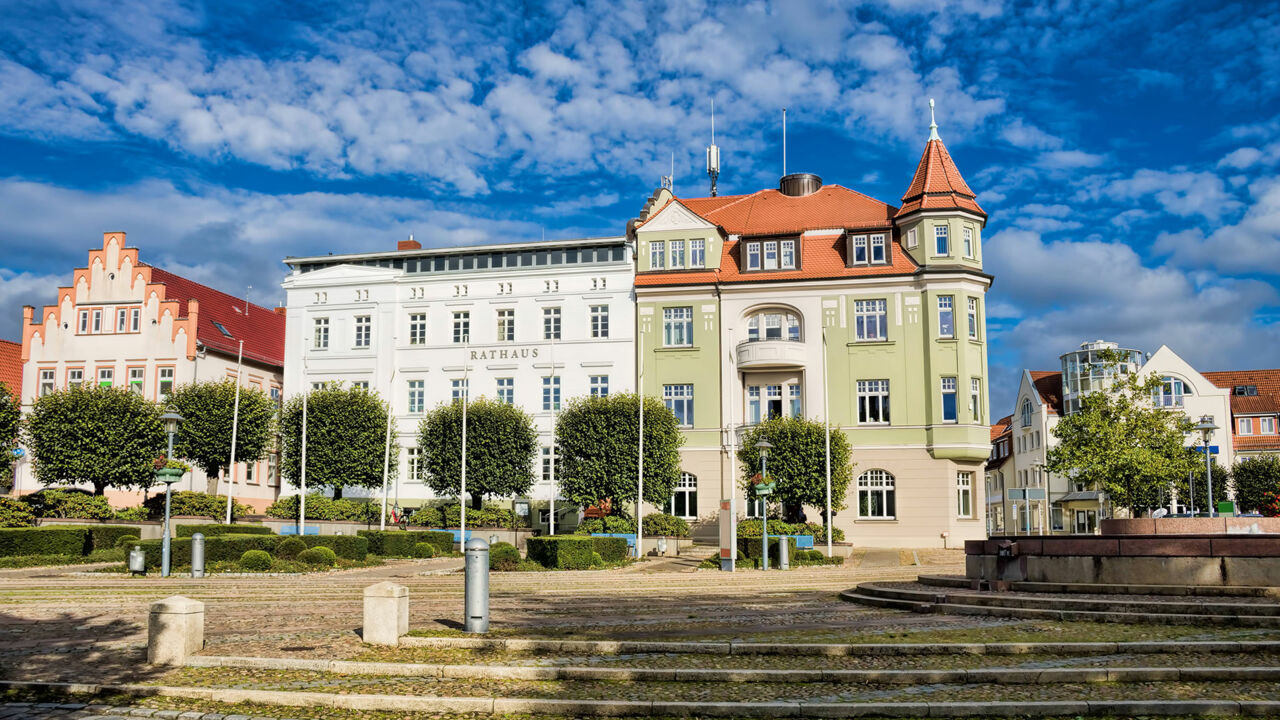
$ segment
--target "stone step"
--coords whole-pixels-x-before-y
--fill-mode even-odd
[[[1015,592],[1034,592],[1063,594],[1070,593],[1093,594],[1148,595],[1195,597],[1268,597],[1280,599],[1280,588],[1252,586],[1216,586],[1168,585],[1070,583],[1053,583],[1026,581],[1012,581],[1009,588]],[[921,584],[933,586],[972,590],[972,579],[962,576],[938,575],[920,575],[917,580]]]

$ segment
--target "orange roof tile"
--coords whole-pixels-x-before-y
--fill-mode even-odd
[[[15,396],[21,397],[23,363],[21,357],[22,343],[4,340],[0,340],[0,383],[4,383]]]
[[[1239,396],[1232,394],[1230,398],[1233,413],[1241,414],[1280,413],[1280,369],[1264,369],[1262,370],[1227,371],[1213,371],[1201,373],[1218,387],[1231,389],[1239,385],[1254,385],[1257,389],[1257,396]]]
[[[1062,380],[1061,371],[1030,371],[1033,383],[1042,400],[1051,412],[1059,415],[1063,414]]]
[[[894,217],[900,217],[919,210],[936,209],[964,209],[986,216],[976,201],[976,196],[961,176],[942,141],[934,139],[927,142],[912,181],[902,198],[902,206]]]
[[[207,347],[233,356],[237,353],[240,339],[244,341],[244,358],[282,368],[284,360],[285,317],[271,309],[249,303],[247,314],[245,300],[235,297],[153,266],[150,281],[164,284],[166,299],[179,301],[179,315],[184,317],[188,316],[188,300],[195,299],[198,304],[197,340]],[[215,321],[226,328],[232,337],[227,337],[215,325]]]
[[[1267,435],[1256,435],[1244,436],[1233,433],[1233,447],[1237,452],[1242,451],[1256,452],[1261,451],[1280,451],[1280,435],[1275,434]]]
[[[1012,414],[1000,419],[990,427],[990,438],[993,442],[997,440],[1003,435],[1011,431],[1012,424]]]

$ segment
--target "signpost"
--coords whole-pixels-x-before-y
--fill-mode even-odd
[[[768,496],[774,492],[776,486],[776,482],[762,482],[753,486],[754,492],[762,501],[765,511],[761,513],[762,519],[762,570],[768,570],[768,544],[767,521],[767,502]],[[767,457],[766,451],[762,453],[762,458]]]

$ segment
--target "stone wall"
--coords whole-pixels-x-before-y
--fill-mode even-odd
[[[1100,531],[1102,535],[1173,535],[1231,533],[1280,533],[1280,518],[1254,517],[1221,517],[1171,518],[1105,519],[1100,522]]]

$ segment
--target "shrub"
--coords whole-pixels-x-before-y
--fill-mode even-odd
[[[306,543],[298,537],[291,536],[283,539],[277,544],[275,552],[276,556],[285,559],[296,559],[299,554],[308,549]]]
[[[758,563],[762,551],[760,538],[739,538],[737,542],[739,551],[746,556],[747,560]],[[776,538],[771,533],[768,547],[770,567],[778,567],[779,562],[780,544]],[[798,558],[795,538],[787,538],[789,558]]]
[[[815,523],[788,523],[770,518],[768,525],[769,535],[773,537],[779,535],[812,535],[815,541],[825,541],[826,530],[824,525]],[[761,538],[762,522],[758,519],[748,519],[737,522],[737,538]],[[837,527],[832,527],[832,541],[844,541],[844,532]]]
[[[176,525],[176,537],[190,537],[197,532],[202,534],[208,539],[208,537],[232,534],[243,535],[270,535],[274,534],[271,528],[256,524],[202,524],[198,525]]]
[[[333,550],[324,546],[317,546],[304,551],[298,555],[298,560],[309,565],[322,565],[331,566],[336,563],[337,557]]]
[[[555,569],[585,569],[590,567],[594,550],[593,538],[574,535],[559,535],[529,538],[527,542],[527,557],[545,567]]]
[[[412,557],[419,558],[431,558],[436,557],[437,553],[435,545],[427,542],[417,542],[412,549]]]
[[[142,506],[135,506],[135,507],[120,509],[115,512],[114,519],[120,521],[138,522],[148,520],[149,516],[148,510]]]
[[[140,537],[133,535],[121,535],[116,540],[115,547],[127,551],[132,549],[132,546],[138,544],[140,541]]]
[[[119,538],[125,536],[141,536],[141,529],[136,526],[90,526],[88,529],[90,537],[90,546],[92,550],[111,549],[116,547]]]
[[[636,530],[635,519],[619,514],[615,514],[600,518],[593,518],[585,521],[576,527],[575,534],[607,533],[626,534],[634,534]],[[647,535],[647,525],[645,529]]]
[[[84,556],[92,549],[92,541],[87,527],[75,526],[37,527],[5,529],[0,530],[0,557],[31,555],[51,555]]]
[[[430,543],[436,547],[437,555],[446,555],[452,553],[454,541],[451,533],[440,531],[397,531],[360,530],[357,535],[367,539],[369,552],[386,557],[413,557],[414,547],[420,543]]]
[[[515,529],[529,526],[526,518],[516,515],[512,509],[486,506],[479,509],[467,508],[467,528],[492,528]],[[461,520],[460,505],[454,504],[438,510],[439,515],[429,512],[423,513],[423,519],[433,519],[439,521],[431,524],[414,522],[428,526],[454,528],[459,527]]]
[[[171,493],[171,516],[204,516],[213,519],[225,519],[226,501],[225,496],[193,491],[177,491]],[[165,497],[163,491],[150,497],[143,504],[151,518],[162,518],[164,514]],[[239,503],[233,503],[232,514],[233,520],[253,513],[252,507]]]
[[[504,542],[496,542],[489,549],[489,566],[491,570],[504,571],[515,570],[519,564],[521,559],[519,551],[514,545]]]
[[[614,564],[624,562],[628,552],[628,544],[626,538],[604,537],[591,537],[593,551],[601,557],[603,562]]]
[[[0,496],[0,528],[13,528],[30,527],[35,523],[35,516],[30,505],[20,500]]]
[[[325,546],[340,557],[352,560],[364,560],[368,553],[368,542],[365,538],[353,536],[326,536],[284,537],[273,535],[223,535],[207,538],[205,542],[206,561],[210,563],[217,562],[235,562],[246,550],[262,550],[272,554],[280,544],[290,539],[299,540],[309,548]],[[177,567],[190,564],[191,538],[174,539],[171,544],[172,566]],[[147,554],[148,567],[158,567],[160,563],[161,539],[141,541],[140,545]]]
[[[270,569],[272,564],[272,559],[269,553],[261,550],[248,550],[243,553],[239,560],[239,564],[242,569],[253,571],[265,571]]]
[[[683,519],[670,514],[652,513],[643,518],[643,529],[646,536],[688,537],[690,530],[689,524]]]
[[[592,552],[592,561],[591,563],[592,567],[603,567],[605,564],[604,560],[601,555],[597,552]]]
[[[306,513],[309,520],[341,521],[369,523],[379,521],[381,510],[380,504],[343,498],[332,499],[320,494],[308,494],[306,500]],[[297,519],[299,514],[299,496],[293,495],[280,498],[266,509],[265,513],[268,517],[284,519]]]
[[[326,547],[335,553],[337,557],[352,560],[364,560],[369,552],[369,541],[364,537],[345,535],[336,535],[334,536],[305,536],[301,538],[310,548],[319,547]]]
[[[114,516],[114,511],[105,497],[92,495],[84,491],[71,489],[49,488],[21,497],[32,508],[33,514],[40,518],[109,519]]]

